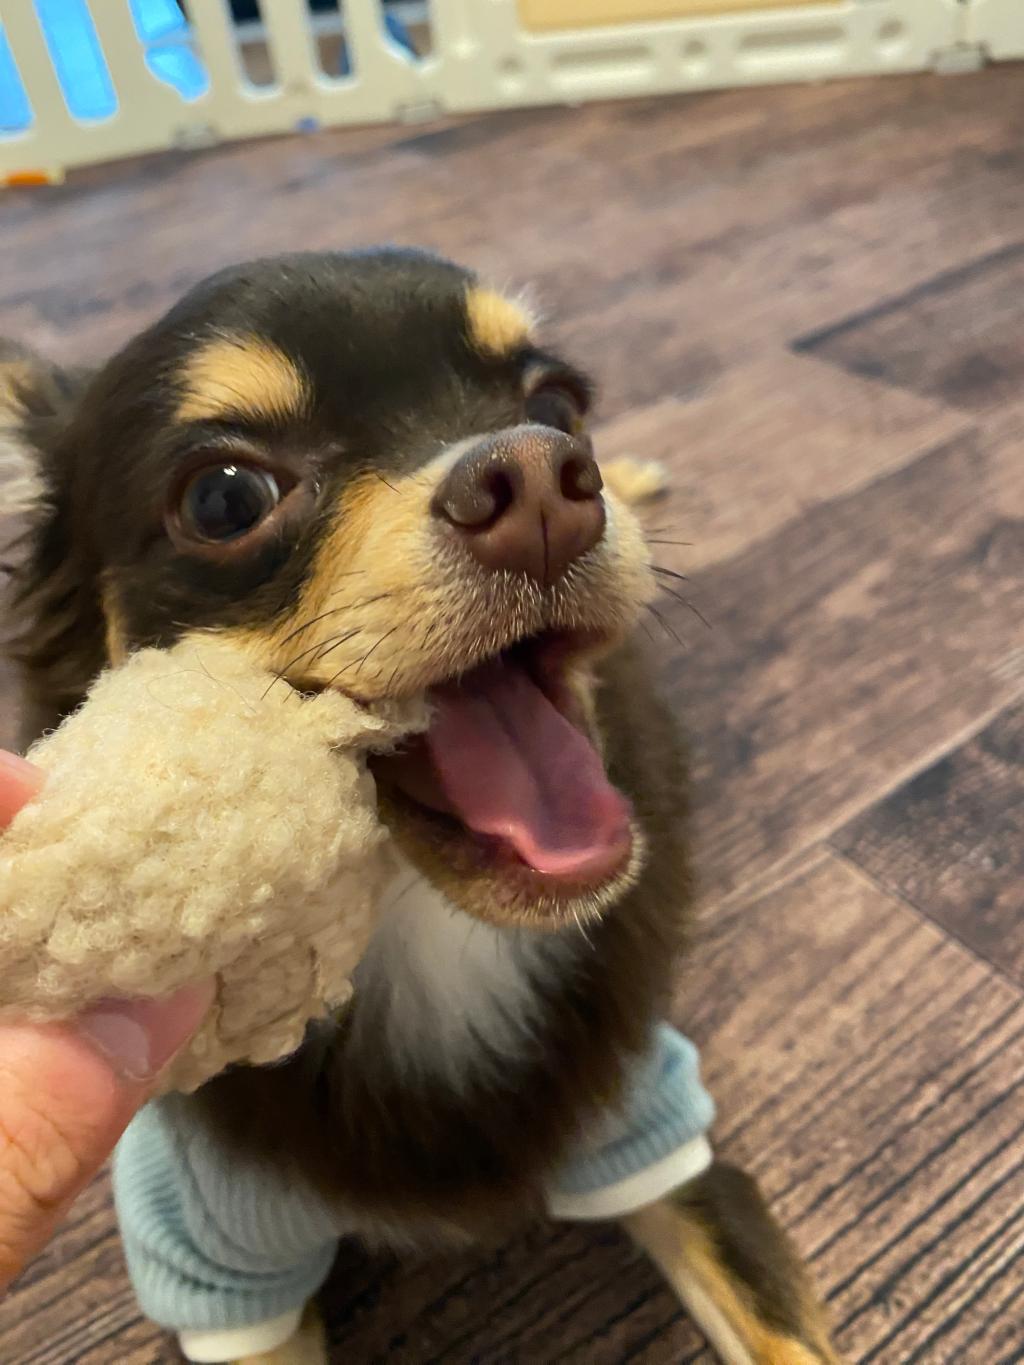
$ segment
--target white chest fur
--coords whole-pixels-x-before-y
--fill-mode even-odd
[[[386,892],[378,926],[355,976],[356,990],[370,1008],[356,1013],[365,1027],[382,1031],[376,1046],[386,1046],[408,1069],[456,1082],[515,1055],[529,1037],[540,1010],[537,985],[570,965],[574,935],[541,933],[521,928],[500,928],[478,921],[458,910],[404,859]]]

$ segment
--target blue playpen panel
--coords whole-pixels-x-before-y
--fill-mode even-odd
[[[86,0],[33,0],[42,30],[68,110],[75,118],[86,122],[107,119],[117,112],[118,102]],[[189,26],[174,0],[129,0],[129,6],[149,71],[172,87],[186,100],[196,99],[209,89],[208,73],[192,48]],[[28,128],[32,122],[31,109],[7,40],[0,28],[0,131],[12,133]]]
[[[31,126],[33,119],[31,106],[26,91],[1,25],[0,27],[0,133],[20,131]]]
[[[117,95],[85,0],[33,0],[68,111],[77,119],[87,122],[108,119],[118,111]],[[206,94],[210,84],[207,69],[193,49],[189,25],[175,0],[129,0],[129,6],[149,71],[189,101]],[[30,127],[33,120],[31,106],[8,44],[0,26],[0,133],[16,133]],[[405,27],[394,14],[385,12],[384,23],[387,36],[406,56],[415,59],[417,54]],[[342,45],[340,75],[352,74],[346,46]]]

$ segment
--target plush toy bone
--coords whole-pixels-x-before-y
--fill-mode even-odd
[[[99,678],[81,709],[28,755],[49,775],[40,795],[20,811],[0,841],[0,1018],[60,1019],[106,996],[155,996],[215,976],[217,1000],[191,1044],[162,1078],[164,1089],[193,1089],[234,1061],[275,1061],[298,1046],[307,1023],[348,999],[351,975],[372,930],[374,906],[390,863],[386,834],[377,817],[374,784],[364,760],[426,725],[423,708],[410,704],[367,709],[334,691],[306,698],[215,637],[193,636],[170,650],[144,650]]]

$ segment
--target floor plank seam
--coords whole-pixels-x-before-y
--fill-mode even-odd
[[[1019,258],[1024,252],[1024,242],[1014,241],[1005,244],[971,261],[939,273],[919,283],[903,293],[888,298],[835,322],[799,336],[791,341],[790,348],[795,354],[813,353],[815,349],[865,325],[900,311],[929,296],[959,287],[991,268]]]
[[[867,798],[855,798],[846,805],[838,807],[834,816],[826,825],[813,831],[805,843],[799,843],[771,865],[747,881],[742,882],[720,897],[703,899],[699,923],[727,924],[735,914],[794,883],[830,854],[836,854],[863,871],[833,843],[835,836],[856,819],[882,803],[903,787],[975,738],[1004,713],[1024,700],[1024,682],[1010,693],[976,716],[962,728],[922,753],[904,768],[873,790]],[[876,884],[876,890],[887,891],[885,887]],[[818,848],[822,851],[820,857],[813,856]]]
[[[918,905],[899,888],[886,885],[842,849],[833,844],[830,839],[826,842],[831,852],[855,874],[879,893],[897,901],[951,942],[956,944],[977,964],[990,970],[1019,997],[1024,1001],[1024,984],[1008,974],[1004,968],[970,944],[960,935],[934,919],[926,909]]]

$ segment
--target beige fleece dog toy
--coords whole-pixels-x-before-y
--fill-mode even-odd
[[[28,755],[49,774],[41,794],[20,811],[0,841],[0,1018],[60,1019],[108,996],[154,996],[215,976],[216,1001],[190,1046],[163,1077],[163,1088],[191,1090],[234,1061],[272,1062],[296,1048],[309,1021],[348,999],[351,975],[372,930],[374,906],[390,865],[386,834],[377,817],[374,785],[365,757],[426,726],[423,707],[393,704],[370,710],[333,691],[306,698],[223,642],[196,635],[168,651],[144,650],[99,678],[81,709]]]

